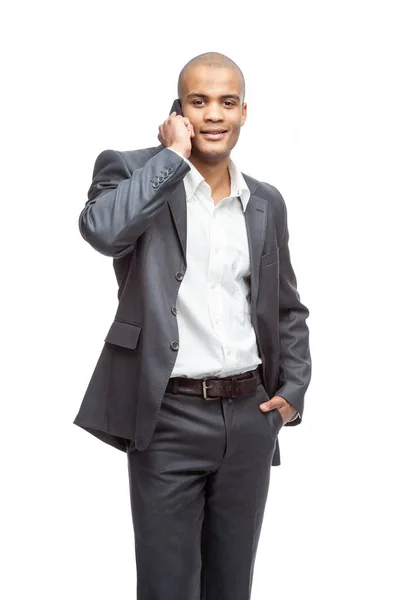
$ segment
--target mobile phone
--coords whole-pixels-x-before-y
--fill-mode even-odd
[[[179,99],[175,99],[170,110],[170,115],[172,112],[176,112],[179,115],[183,116],[182,107],[181,103]]]

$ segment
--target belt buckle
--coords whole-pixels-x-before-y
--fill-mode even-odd
[[[205,391],[211,387],[212,386],[206,386],[206,380],[205,378],[202,382],[203,397],[204,399],[208,399],[207,392]]]

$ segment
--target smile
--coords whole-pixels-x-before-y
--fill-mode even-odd
[[[211,140],[218,140],[222,139],[224,135],[228,132],[224,131],[216,131],[214,132],[201,132],[201,133],[206,139]]]

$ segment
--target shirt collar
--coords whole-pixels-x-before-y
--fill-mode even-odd
[[[243,211],[246,209],[250,196],[250,191],[243,176],[232,159],[230,157],[228,165],[231,181],[231,190],[230,195],[234,197],[240,197],[242,203]],[[187,201],[191,201],[198,187],[204,183],[206,183],[203,177],[193,164],[187,159],[186,160],[190,166],[190,170],[183,179],[187,197]]]

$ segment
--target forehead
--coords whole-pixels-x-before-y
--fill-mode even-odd
[[[240,74],[236,69],[228,67],[195,66],[188,69],[183,78],[184,92],[186,96],[191,93],[195,93],[210,95],[224,95],[230,93],[240,94],[242,86],[242,82]]]

